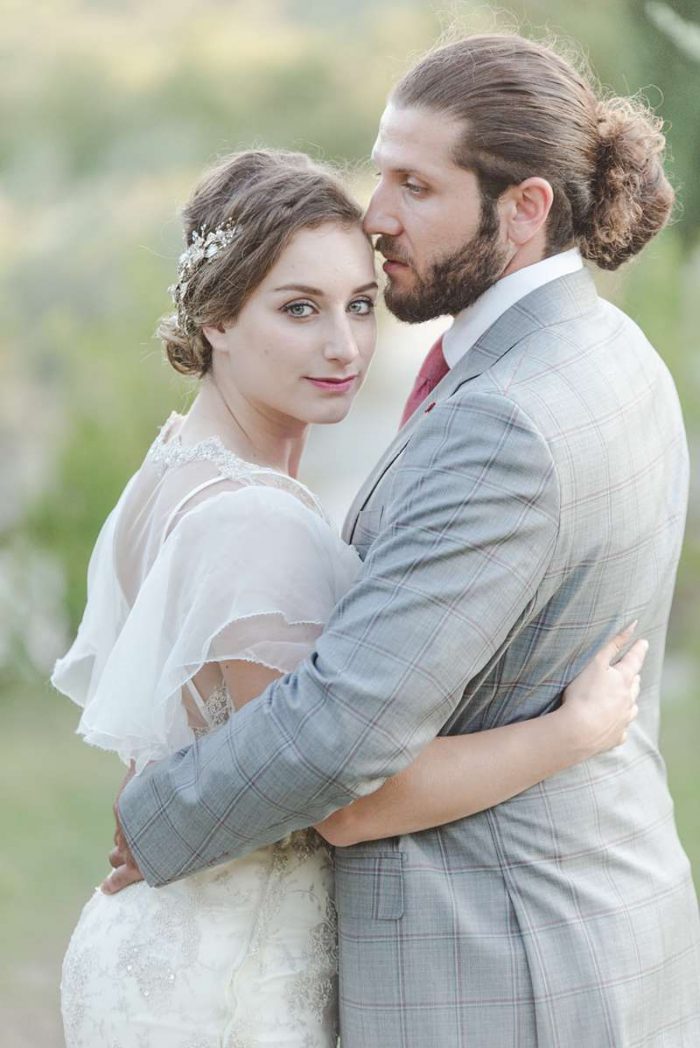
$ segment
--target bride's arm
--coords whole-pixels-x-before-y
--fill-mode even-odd
[[[637,713],[636,701],[639,691],[639,674],[648,646],[646,641],[638,641],[614,667],[610,663],[631,638],[632,626],[609,642],[566,689],[562,707],[541,717],[472,734],[437,738],[427,746],[413,763],[374,792],[333,813],[315,828],[329,843],[340,846],[420,831],[460,819],[502,802],[558,772],[624,742],[627,726]]]
[[[636,716],[639,675],[647,649],[647,641],[639,641],[612,667],[611,662],[631,639],[632,627],[612,639],[565,690],[563,706],[541,717],[472,734],[435,738],[406,770],[388,780],[380,789],[335,812],[315,827],[329,843],[339,846],[415,832],[460,819],[500,803],[564,769],[624,742],[628,724]],[[282,674],[257,664],[238,661],[221,664],[223,675],[237,708],[259,695],[270,682]]]

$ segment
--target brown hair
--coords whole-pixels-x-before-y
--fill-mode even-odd
[[[189,245],[194,234],[236,226],[235,236],[213,256],[194,268],[181,294],[178,313],[161,320],[157,333],[163,343],[169,363],[180,373],[202,377],[211,367],[212,349],[202,330],[203,325],[224,323],[234,319],[250,295],[266,276],[296,232],[328,223],[347,225],[359,223],[362,213],[357,203],[350,198],[332,169],[313,161],[306,154],[280,151],[255,150],[230,155],[203,176],[183,210],[185,241]]]
[[[508,187],[535,175],[549,180],[555,194],[547,225],[547,250],[550,254],[577,243],[583,255],[605,269],[614,269],[637,252],[664,226],[673,208],[674,192],[662,169],[665,144],[661,121],[638,99],[598,97],[589,79],[551,49],[517,35],[475,35],[434,50],[408,72],[392,93],[391,102],[401,107],[424,107],[448,114],[466,124],[456,161],[477,174],[484,198],[492,202]]]

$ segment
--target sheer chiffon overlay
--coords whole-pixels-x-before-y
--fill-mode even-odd
[[[83,708],[78,730],[89,743],[111,750],[138,769],[191,743],[235,712],[236,694],[228,692],[218,665],[242,659],[287,673],[308,653],[332,610],[358,573],[360,558],[337,535],[311,491],[290,477],[239,459],[215,437],[188,447],[178,439],[179,416],[171,416],[102,528],[89,565],[87,606],[75,643],[55,668],[51,682]],[[162,889],[140,884],[110,898],[97,890],[82,912],[63,965],[62,1000],[67,1048],[253,1048],[270,1045],[323,1048],[335,1045],[335,937],[331,858],[323,840],[309,830]]]

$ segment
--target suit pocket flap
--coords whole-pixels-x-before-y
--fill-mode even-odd
[[[335,862],[336,878],[336,901],[339,914],[347,917],[380,920],[395,920],[400,918],[404,913],[403,853],[364,855],[355,855],[337,850]]]

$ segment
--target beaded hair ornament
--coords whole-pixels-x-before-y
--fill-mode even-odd
[[[196,334],[198,327],[188,314],[184,302],[189,284],[195,273],[221,250],[229,246],[237,234],[239,227],[234,224],[229,223],[208,232],[205,224],[198,230],[192,231],[190,243],[178,259],[177,282],[168,287],[168,291],[177,310],[178,326],[190,336]]]

